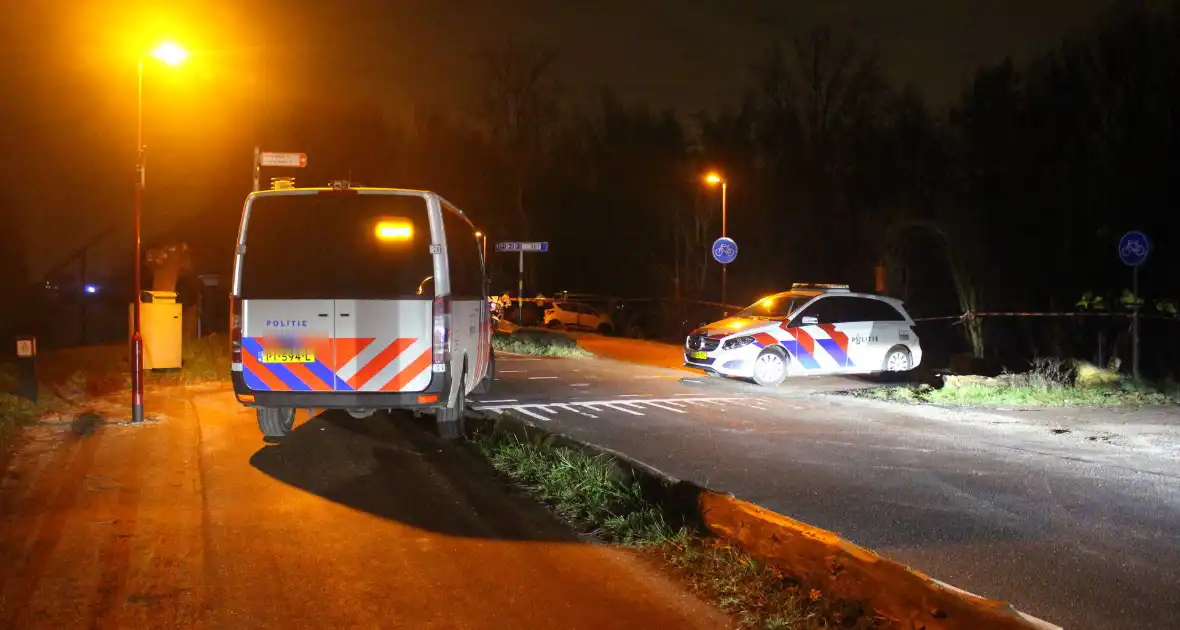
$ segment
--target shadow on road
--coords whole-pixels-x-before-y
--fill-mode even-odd
[[[379,413],[365,419],[355,419],[342,412],[329,412],[301,424],[283,443],[264,446],[249,459],[252,466],[272,478],[338,504],[429,531],[457,536],[511,540],[579,541],[577,537],[541,505],[509,487],[470,445],[454,445],[441,440],[425,428],[433,423],[416,420],[408,413]]]

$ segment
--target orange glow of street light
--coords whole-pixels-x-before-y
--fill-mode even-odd
[[[476,231],[474,235],[475,235],[476,238],[481,238],[483,235],[481,231]]]
[[[707,184],[714,185],[724,182],[724,179],[718,174],[713,172],[706,175],[704,179]]]
[[[173,42],[165,42],[156,47],[151,53],[153,57],[171,66],[177,66],[184,62],[190,54],[184,48]]]

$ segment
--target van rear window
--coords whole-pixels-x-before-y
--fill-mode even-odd
[[[241,296],[246,299],[385,299],[417,297],[421,286],[423,299],[433,297],[431,242],[427,202],[423,197],[404,195],[318,194],[266,196],[256,199],[251,207],[245,240],[246,248],[241,267]]]

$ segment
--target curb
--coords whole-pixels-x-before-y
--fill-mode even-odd
[[[859,601],[900,627],[930,630],[1063,630],[1059,627],[1018,611],[1007,603],[987,599],[934,579],[922,573],[841,538],[838,534],[803,523],[727,494],[718,493],[672,476],[622,453],[545,430],[525,420],[502,414],[479,419],[495,432],[508,433],[530,441],[572,447],[617,459],[621,473],[639,482],[647,498],[661,507],[672,525],[689,524],[704,528],[716,536],[735,542],[744,552],[787,571],[809,588],[818,588],[827,595]]]

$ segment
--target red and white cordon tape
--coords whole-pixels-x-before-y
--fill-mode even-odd
[[[914,322],[933,321],[944,321],[953,320],[959,322],[978,317],[1123,317],[1128,318],[1132,316],[1131,312],[1100,312],[1093,311],[1071,312],[977,312],[969,311],[961,315],[915,318]],[[1140,313],[1140,318],[1176,321],[1180,321],[1177,317],[1169,315],[1145,314]]]

